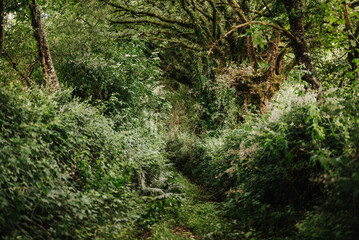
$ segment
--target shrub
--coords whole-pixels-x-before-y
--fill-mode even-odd
[[[153,131],[151,136],[145,128],[133,130],[129,128],[120,132],[114,131],[114,124],[112,120],[100,114],[98,110],[90,105],[71,98],[71,91],[66,90],[56,94],[49,94],[42,89],[23,90],[10,87],[0,87],[0,145],[0,187],[0,235],[6,239],[21,238],[38,238],[73,239],[98,237],[113,238],[129,238],[134,232],[134,224],[139,218],[143,201],[134,190],[139,189],[138,177],[140,170],[146,173],[148,185],[159,171],[155,169],[164,164],[163,145],[158,131]]]
[[[192,142],[188,141],[179,134],[170,141],[168,145],[180,166],[183,166],[201,182],[205,182],[214,187],[224,199],[229,217],[239,220],[244,230],[255,229],[263,235],[278,238],[298,237],[306,239],[325,239],[324,236],[333,236],[333,239],[339,239],[335,229],[341,228],[340,234],[347,239],[353,239],[357,232],[354,226],[358,223],[356,210],[358,206],[358,158],[357,151],[359,139],[358,109],[359,99],[355,89],[330,89],[324,95],[321,102],[317,102],[313,94],[304,92],[299,86],[292,86],[283,89],[273,104],[270,113],[261,116],[249,115],[244,123],[236,129],[222,131],[222,137],[203,135],[202,139]]]

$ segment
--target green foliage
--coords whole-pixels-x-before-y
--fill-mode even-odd
[[[7,19],[5,26],[4,51],[10,58],[3,56],[5,55],[0,56],[0,82],[7,83],[18,81],[31,73],[33,77],[36,76],[31,82],[42,80],[42,71],[38,60],[37,59],[37,52],[35,39],[33,37],[33,32],[30,24],[26,17],[27,16],[26,12],[11,12],[11,15]],[[14,63],[19,71],[17,71],[13,67]],[[17,72],[21,71],[22,76]]]
[[[184,85],[179,85],[179,89],[174,92],[167,94],[168,101],[171,103],[171,125],[175,127],[179,128],[183,131],[200,134],[209,131],[215,132],[219,129],[236,127],[241,119],[242,115],[241,106],[242,99],[237,95],[234,89],[224,82],[219,80],[210,80],[205,76],[200,77],[200,73],[198,73],[198,80],[194,89],[192,89]]]
[[[148,185],[155,176],[156,168],[164,164],[163,145],[158,132],[152,130],[152,135],[148,134],[149,130],[137,128],[133,131],[129,128],[125,131],[118,132],[114,131],[114,121],[101,115],[97,109],[87,104],[71,99],[71,90],[49,95],[45,90],[35,89],[25,91],[12,87],[0,87],[0,125],[1,131],[0,140],[1,144],[0,155],[1,164],[0,219],[0,233],[6,239],[20,238],[65,239],[78,239],[99,237],[110,238],[131,238],[135,228],[134,223],[140,218],[142,201],[134,190],[139,186],[138,177],[140,171],[151,169],[146,173]]]
[[[28,17],[26,1],[8,1],[4,49],[13,60],[0,56],[0,235],[5,239],[134,239],[138,238],[155,239],[354,239],[358,235],[359,179],[359,109],[357,56],[357,34],[358,10],[348,9],[353,31],[347,29],[341,1],[302,1],[305,33],[312,58],[326,89],[320,100],[299,85],[306,66],[300,65],[292,70],[285,87],[274,100],[268,113],[261,116],[247,104],[256,89],[246,89],[249,85],[237,84],[272,78],[251,78],[252,70],[249,63],[247,43],[252,41],[258,62],[257,73],[270,69],[269,47],[275,36],[273,29],[263,25],[251,25],[233,32],[213,45],[215,41],[239,24],[240,9],[249,21],[259,21],[289,28],[288,15],[282,1],[238,1],[238,9],[224,2],[168,1],[117,1],[117,8],[102,1],[41,1],[40,5],[53,59],[61,84],[74,89],[51,94],[40,88],[21,89],[16,81],[28,75],[32,86],[43,82],[41,70],[36,60],[36,47]],[[285,33],[277,48],[284,51],[283,66],[295,56]],[[169,165],[167,158],[202,187],[196,187]],[[113,25],[106,19],[114,19],[124,25]],[[208,48],[213,46],[212,53],[208,56]],[[165,119],[170,126],[163,126]]]
[[[337,206],[331,206],[334,208],[331,209],[320,210],[307,213],[304,220],[296,226],[299,228],[298,238],[303,240],[308,239],[318,240],[327,239],[354,239],[354,233],[356,233],[357,220],[354,217],[347,213],[345,209],[341,209],[340,211],[337,211]],[[335,208],[335,212],[331,210]]]
[[[177,233],[171,228],[172,227],[167,225],[169,224],[163,224],[155,227],[153,235],[151,238],[148,239],[155,240],[169,240],[167,239],[176,240],[180,240],[195,239],[190,237],[189,238],[188,234],[182,233]]]
[[[104,17],[112,13],[107,5],[98,1],[67,2],[68,7],[64,7],[59,3],[53,2],[47,6],[47,11],[52,20],[46,23],[55,67],[60,80],[64,84],[74,88],[73,94],[83,99],[102,100],[109,101],[109,111],[119,111],[130,108],[133,114],[130,118],[139,114],[133,110],[139,106],[143,108],[150,104],[149,98],[153,91],[153,83],[158,79],[159,73],[156,66],[155,54],[152,58],[147,58],[145,52],[145,44],[135,39],[121,41],[113,28]],[[128,115],[128,111],[121,115]]]
[[[167,202],[162,200],[162,203],[158,201],[154,204],[150,205],[150,213],[153,217],[146,216],[144,219],[149,225],[147,226],[153,236],[150,239],[201,239],[237,239],[245,234],[236,229],[237,225],[233,222],[228,221],[225,217],[225,213],[222,208],[222,204],[217,202],[213,202],[209,200],[210,194],[203,189],[189,182],[189,180],[170,167],[171,178],[168,183],[177,189],[175,194],[170,197]]]
[[[171,137],[168,144],[168,149],[173,152],[173,159],[189,174],[193,174],[199,182],[207,183],[218,191],[218,196],[224,199],[228,215],[242,223],[242,229],[248,231],[252,228],[263,235],[278,238],[301,236],[300,239],[327,239],[323,236],[331,236],[335,239],[340,239],[339,235],[351,240],[357,232],[354,227],[357,223],[355,210],[359,205],[358,195],[359,191],[357,182],[358,170],[357,158],[358,128],[358,96],[355,89],[351,91],[344,89],[332,89],[326,92],[321,101],[317,102],[314,95],[304,92],[299,86],[288,86],[277,98],[268,114],[258,117],[249,115],[246,122],[236,129],[221,132],[223,137],[204,135],[196,140],[191,136],[179,133]]]

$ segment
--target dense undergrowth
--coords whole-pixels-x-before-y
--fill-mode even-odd
[[[108,5],[109,1],[39,1],[55,68],[62,89],[55,93],[45,89],[44,70],[37,57],[38,51],[27,4],[34,1],[6,1],[7,5],[0,15],[6,17],[4,41],[0,44],[6,54],[0,55],[0,239],[150,239],[154,240],[215,239],[274,239],[355,240],[359,234],[359,94],[357,60],[357,46],[348,46],[355,43],[347,21],[352,21],[352,31],[357,24],[358,10],[350,10],[346,19],[341,15],[346,3],[334,1],[307,1],[303,17],[308,44],[317,73],[312,76],[322,80],[325,90],[319,101],[309,89],[313,86],[302,84],[308,71],[296,54],[292,41],[283,34],[274,52],[281,53],[277,57],[263,61],[272,54],[266,47],[272,44],[271,31],[264,25],[283,22],[280,28],[290,33],[292,26],[287,20],[284,1],[242,1],[244,14],[261,16],[248,19],[263,22],[263,26],[252,25],[226,36],[224,29],[235,31],[234,26],[244,22],[236,20],[238,12],[229,1],[142,1],[123,2],[125,7]],[[271,102],[269,111],[263,114],[256,111],[262,85],[247,90],[258,81],[273,81],[270,70],[274,60],[277,66],[288,62],[286,80]],[[260,65],[254,73],[248,46],[252,40]],[[109,20],[118,15],[125,18],[124,26]],[[195,20],[202,15],[211,21]],[[196,45],[204,40],[205,44],[198,50]],[[171,12],[172,6],[184,7]],[[272,18],[265,17],[267,9]],[[215,23],[226,24],[223,29]],[[154,33],[155,39],[147,38]],[[272,82],[265,91],[271,90]],[[222,47],[224,51],[216,57]]]
[[[48,94],[46,90],[34,89],[24,91],[15,87],[1,87],[0,96],[0,116],[1,140],[0,158],[1,162],[0,219],[0,235],[6,239],[29,238],[81,239],[98,237],[109,238],[131,238],[135,231],[134,223],[140,220],[146,209],[143,198],[137,196],[146,188],[150,190],[151,179],[165,164],[164,143],[160,137],[161,133],[159,129],[143,125],[116,131],[114,121],[104,115],[96,108],[72,98],[70,91],[64,91],[57,94]]]
[[[358,157],[359,127],[358,120],[359,100],[356,88],[349,89],[329,89],[318,103],[313,94],[307,93],[299,86],[289,85],[283,89],[272,104],[270,112],[264,115],[248,114],[246,121],[238,127],[225,129],[215,134],[211,131],[197,137],[179,128],[170,135],[167,146],[172,155],[172,160],[186,173],[195,178],[198,183],[204,184],[218,191],[215,197],[224,202],[226,214],[230,219],[238,220],[242,229],[255,239],[354,239],[358,234],[358,196],[359,192]]]
[[[238,118],[232,114],[237,109],[224,101],[234,98],[230,90],[213,98],[211,109],[207,110],[209,93],[195,104],[190,107],[192,99],[181,96],[192,93],[184,91],[171,96],[173,103],[172,118],[168,120],[166,111],[170,106],[166,101],[155,95],[150,96],[153,101],[141,109],[140,102],[125,109],[115,94],[106,101],[89,102],[74,98],[71,89],[51,94],[42,88],[22,89],[11,83],[0,87],[1,150],[0,232],[4,239],[84,239],[93,238],[116,239],[290,239],[354,239],[358,233],[358,209],[359,179],[358,171],[359,113],[359,99],[356,87],[326,90],[319,102],[314,94],[305,91],[301,85],[291,83],[284,87],[273,102],[270,111],[263,115],[248,111],[243,123],[237,122]],[[169,158],[182,172],[204,189],[196,187],[174,170]],[[165,121],[170,120],[169,128],[162,126]],[[216,124],[208,130],[203,131],[209,124]],[[186,118],[190,112],[195,112],[191,118]],[[184,100],[187,107],[181,109]],[[145,92],[153,94],[153,89]]]
[[[182,176],[169,162],[167,158],[164,127],[160,127],[163,118],[156,114],[147,112],[142,116],[132,116],[131,121],[125,121],[119,114],[131,114],[122,109],[122,112],[114,111],[111,100],[95,107],[72,96],[72,90],[64,90],[55,94],[49,94],[46,89],[36,88],[26,90],[10,85],[0,87],[0,113],[1,140],[0,161],[1,184],[0,197],[0,234],[3,239],[177,239],[199,238],[218,239],[234,236],[243,236],[242,232],[235,230],[235,224],[227,221],[222,209],[222,204],[208,201],[207,194]]]

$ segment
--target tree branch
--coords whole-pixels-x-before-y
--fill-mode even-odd
[[[200,40],[202,41],[203,45],[207,45],[209,41],[210,43],[212,42],[209,38],[207,29],[202,29],[202,28],[199,24],[198,20],[192,12],[186,6],[185,0],[181,0],[181,5],[183,9],[192,20],[194,25],[194,28],[195,32]],[[208,34],[207,35],[207,40],[200,31],[201,29]]]
[[[156,25],[163,28],[169,29],[173,29],[173,27],[172,26],[165,23],[151,20],[142,18],[140,19],[124,19],[114,20],[106,19],[109,21],[114,24],[149,24]]]
[[[3,44],[4,40],[4,36],[5,20],[5,9],[6,1],[4,0],[0,0],[0,57],[2,54]]]
[[[29,79],[30,79],[30,77],[33,72],[35,68],[35,66],[39,61],[39,60],[37,57],[34,62],[30,64],[29,69],[28,67],[28,72],[26,78]]]
[[[345,1],[342,2],[344,15],[346,29],[347,28],[350,32],[351,28],[351,24],[349,18],[348,10],[347,9],[347,5]]]
[[[241,20],[241,21],[245,23],[249,21],[247,17],[245,15],[242,10],[239,6],[238,3],[233,0],[228,0],[229,5],[238,16]]]
[[[116,4],[113,3],[107,0],[101,0],[105,2],[109,5],[116,8],[124,10],[124,11],[136,14],[143,15],[156,18],[161,21],[164,22],[172,24],[177,24],[183,27],[187,28],[191,28],[194,26],[190,23],[188,23],[174,19],[171,19],[163,17],[163,16],[153,12],[143,11],[132,9],[126,7],[122,5]]]
[[[214,0],[208,0],[208,1],[210,4],[212,8],[213,15],[212,22],[212,30],[214,39],[217,39],[217,18],[218,18],[217,14],[217,10],[214,2],[212,1]]]
[[[212,50],[218,43],[220,41],[227,37],[236,30],[240,28],[242,28],[252,24],[258,24],[266,26],[269,26],[275,29],[279,30],[283,32],[287,35],[292,39],[295,39],[291,32],[279,26],[269,23],[262,22],[258,21],[250,21],[236,26],[234,27],[224,35],[213,43],[208,53],[208,55],[210,54]]]
[[[262,0],[262,2],[270,15],[271,16],[273,17],[273,13],[272,12],[266,3],[265,0]]]
[[[273,13],[270,9],[265,0],[262,0],[262,2],[267,10],[270,16],[274,18],[274,14]],[[281,27],[284,28],[282,24],[278,21],[273,21],[277,23],[275,24],[279,24],[277,25]]]
[[[212,19],[212,15],[211,17],[210,15],[206,13],[197,6],[194,2],[194,0],[191,0],[192,6],[199,12],[207,18],[210,19]]]
[[[247,45],[247,50],[250,61],[250,64],[253,69],[256,69],[258,66],[257,60],[256,53],[253,43],[253,39],[252,36],[248,36],[246,37]],[[238,16],[240,20],[244,23],[250,22],[249,20],[240,7],[237,2],[237,1],[232,0],[228,0],[228,3],[229,5],[232,9]],[[250,25],[247,25],[249,24],[245,25],[242,27],[246,27]]]
[[[176,40],[163,39],[159,38],[151,38],[155,40],[162,41],[172,43],[178,46],[182,46],[189,49],[196,51],[200,51],[201,50],[200,48],[195,46],[192,43],[192,45]]]
[[[275,68],[276,74],[280,74],[282,69],[283,60],[285,56],[288,52],[289,50],[288,45],[284,47],[278,54],[275,64]]]
[[[21,77],[22,78],[21,81],[22,82],[24,86],[29,87],[31,86],[29,76],[27,76],[21,72],[21,71],[18,67],[18,65],[11,57],[7,52],[3,52],[2,55],[11,65],[13,68]]]
[[[43,226],[31,219],[30,220],[31,224],[32,223],[41,229],[46,232],[49,237],[52,238],[52,237],[51,233],[46,230]]]
[[[195,24],[198,24],[194,15],[186,6],[185,0],[181,0],[181,5],[183,9],[192,20]]]
[[[359,0],[355,1],[354,1],[348,4],[349,7],[353,9],[359,6]]]

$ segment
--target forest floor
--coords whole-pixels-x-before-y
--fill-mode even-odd
[[[204,186],[198,185],[178,171],[173,169],[173,180],[181,186],[181,198],[180,202],[177,206],[173,207],[171,212],[160,216],[157,223],[149,227],[148,231],[142,234],[138,239],[165,240],[177,240],[200,239],[242,239],[243,233],[234,230],[234,223],[229,221],[225,216],[225,212],[222,203],[216,199],[216,193]]]

